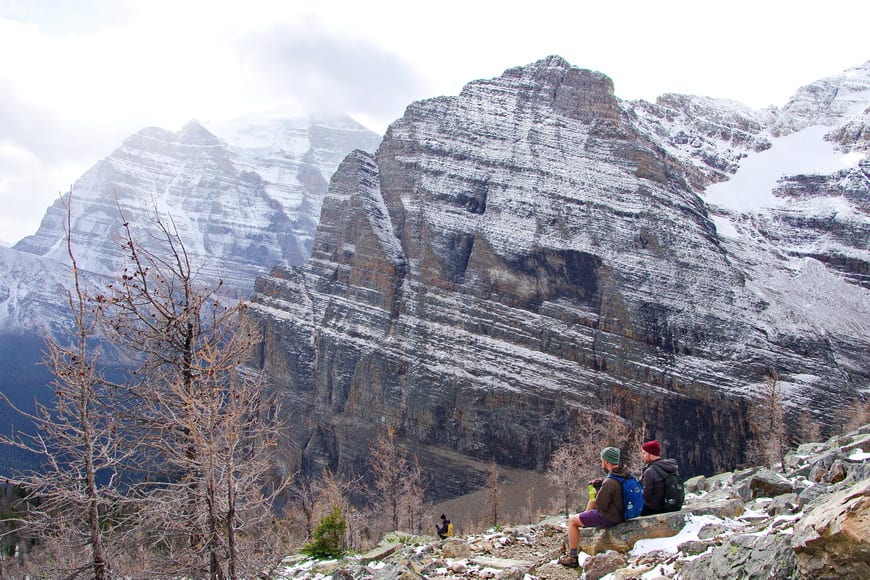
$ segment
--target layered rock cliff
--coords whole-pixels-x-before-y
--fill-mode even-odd
[[[731,467],[743,461],[747,405],[768,374],[777,371],[793,404],[825,412],[852,399],[868,385],[867,290],[838,275],[840,265],[803,251],[805,270],[779,259],[782,243],[721,236],[722,208],[714,213],[701,197],[707,184],[729,178],[745,155],[771,147],[776,111],[754,112],[703,99],[669,96],[656,105],[620,101],[606,75],[573,67],[560,58],[552,57],[466,86],[460,95],[415,102],[389,129],[375,156],[357,151],[345,159],[330,184],[310,260],[301,268],[277,268],[256,281],[252,312],[265,328],[261,358],[272,383],[285,391],[295,410],[294,435],[299,451],[288,459],[309,470],[324,465],[345,472],[364,471],[368,443],[380,429],[391,425],[426,464],[442,497],[466,491],[481,480],[472,461],[492,461],[531,469],[543,467],[553,449],[582,420],[598,421],[611,411],[645,428],[645,435],[667,440],[689,474]],[[799,321],[784,318],[801,310],[773,281],[775,272],[805,294],[818,283],[849,299],[851,321],[830,322],[817,313]],[[867,227],[867,184],[856,180],[853,207],[859,229]],[[862,262],[860,232],[849,243]],[[455,456],[470,458],[467,469]],[[788,238],[791,228],[776,230]]]

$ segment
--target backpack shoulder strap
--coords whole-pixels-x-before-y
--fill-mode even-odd
[[[667,478],[668,474],[662,467],[654,463],[650,465],[662,478],[663,479]]]

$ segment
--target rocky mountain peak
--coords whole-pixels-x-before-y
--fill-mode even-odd
[[[174,133],[162,128],[153,126],[144,128],[125,139],[121,146],[126,146],[128,140],[133,139],[149,138],[161,141],[170,141],[174,139]]]
[[[298,466],[329,463],[334,471],[350,470],[366,461],[366,442],[388,425],[423,455],[444,496],[467,491],[481,477],[475,467],[444,466],[443,449],[473,461],[498,461],[518,468],[541,469],[555,445],[585,419],[596,420],[613,412],[680,448],[680,461],[694,474],[739,463],[748,436],[747,403],[774,371],[785,385],[792,405],[812,411],[852,399],[867,381],[866,336],[823,315],[830,309],[818,303],[811,316],[801,315],[792,296],[808,297],[798,285],[820,284],[857,305],[866,291],[839,276],[839,268],[861,270],[861,263],[800,253],[785,263],[778,231],[757,232],[738,245],[723,237],[701,194],[709,183],[727,178],[745,157],[772,146],[771,116],[722,100],[666,97],[657,105],[619,101],[608,77],[550,57],[495,78],[469,83],[459,95],[416,102],[390,128],[375,156],[354,154],[335,172],[325,201],[311,259],[301,269],[278,269],[257,281],[251,310],[266,331],[262,361],[274,385],[284,390],[318,425],[298,428]],[[851,221],[836,242],[860,257]],[[870,314],[860,307],[849,311],[863,320]],[[795,278],[800,259],[811,260]]]
[[[538,106],[547,103],[557,113],[573,119],[582,119],[588,122],[595,120],[617,121],[619,117],[618,109],[612,80],[607,76],[599,72],[573,67],[560,56],[550,56],[530,65],[508,69],[500,77],[486,81],[476,81],[467,85],[463,90],[459,97],[473,98],[474,94],[488,95],[497,90],[516,91],[516,100],[515,107],[521,107],[533,102]]]
[[[213,134],[197,120],[191,120],[183,126],[177,135],[178,143],[185,145],[191,145],[205,147],[219,147],[222,145],[220,139]]]
[[[373,150],[380,138],[353,121],[321,119],[315,126],[309,119],[268,118],[256,124],[224,124],[212,129],[193,119],[175,133],[156,127],[146,128],[127,138],[121,146],[83,175],[72,188],[72,235],[78,249],[79,266],[95,274],[113,275],[121,257],[117,247],[119,217],[117,202],[131,223],[148,228],[154,211],[173,219],[195,262],[203,264],[202,275],[209,280],[223,280],[226,287],[247,292],[256,276],[277,264],[301,264],[308,256],[327,181],[345,155],[358,147]],[[14,249],[65,262],[64,227],[68,195],[50,207],[38,231],[17,244]],[[214,131],[224,129],[227,139],[220,139]]]
[[[783,108],[778,113],[778,117],[772,128],[772,133],[776,136],[786,135],[814,125],[836,126],[849,121],[855,116],[860,114],[865,110],[870,99],[870,61],[863,64],[853,67],[838,75],[822,79],[801,87]]]

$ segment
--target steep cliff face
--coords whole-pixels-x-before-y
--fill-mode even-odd
[[[738,254],[727,248],[700,194],[707,184],[724,178],[745,152],[767,149],[771,136],[765,132],[769,112],[730,111],[730,130],[716,133],[710,120],[717,108],[706,102],[705,115],[693,116],[688,100],[675,97],[656,106],[622,102],[614,96],[610,78],[551,57],[493,79],[470,83],[459,96],[416,102],[390,128],[375,157],[358,152],[346,158],[330,184],[311,257],[303,268],[279,268],[256,281],[253,312],[266,328],[261,362],[298,408],[298,460],[304,466],[325,463],[343,470],[363,470],[369,441],[388,424],[430,464],[441,496],[462,492],[480,479],[473,469],[455,478],[458,463],[445,460],[451,451],[479,460],[539,469],[581,416],[598,420],[606,410],[646,425],[647,435],[667,439],[690,474],[738,464],[746,434],[746,398],[773,369],[780,373],[796,403],[827,405],[867,386],[867,339],[855,328],[836,328],[836,340],[812,323],[805,329],[777,319],[782,313],[771,288],[767,293],[746,277],[769,262],[760,242]],[[673,126],[680,118],[692,120],[686,127],[710,144],[709,156],[696,155],[689,136],[674,136]],[[866,291],[849,285],[859,303],[857,315],[867,322]],[[724,153],[713,160],[713,143]]]

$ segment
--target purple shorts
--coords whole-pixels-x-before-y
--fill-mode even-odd
[[[599,528],[608,528],[617,524],[610,521],[603,517],[598,509],[592,509],[594,510],[585,511],[578,514],[579,519],[584,527]]]

